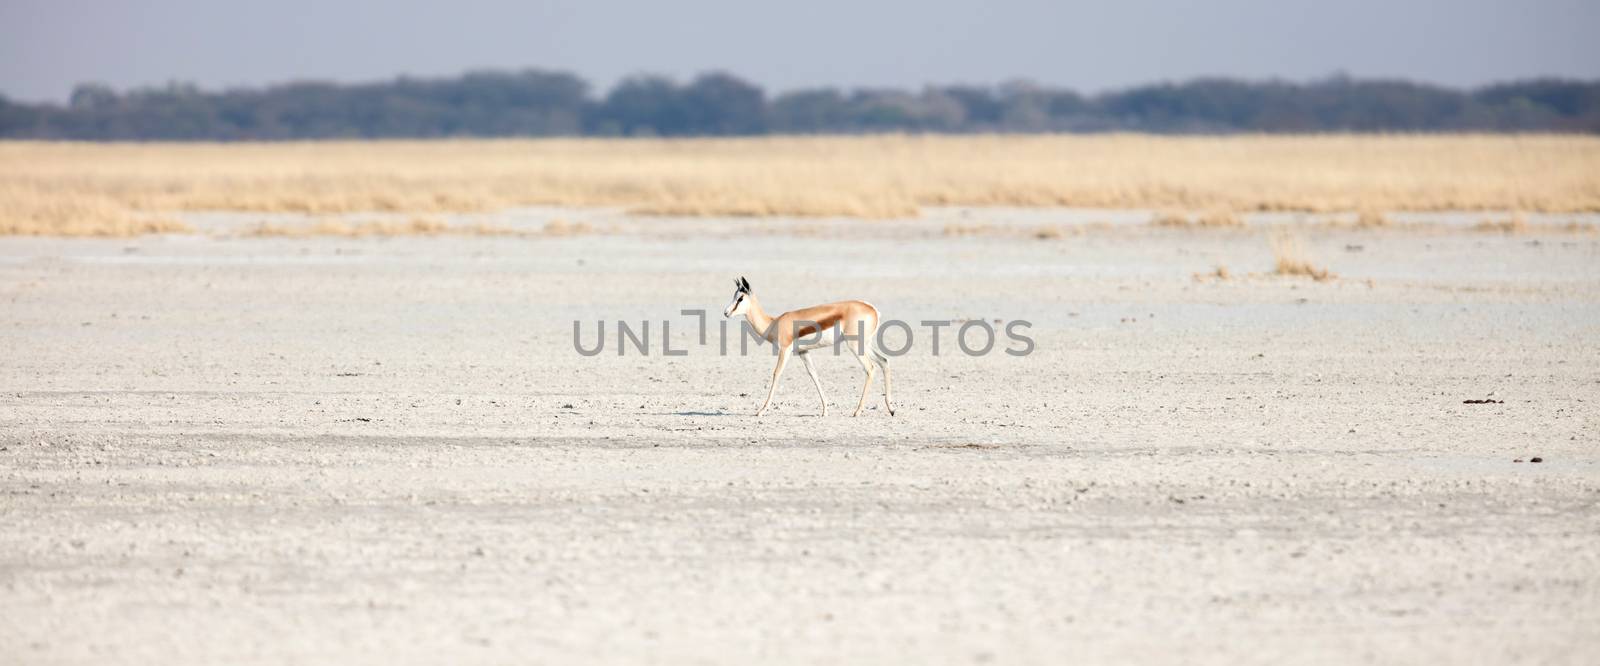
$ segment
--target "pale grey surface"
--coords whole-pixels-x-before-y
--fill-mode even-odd
[[[1271,268],[1259,231],[1177,232],[1119,226],[1048,241],[1003,231],[959,238],[768,221],[739,235],[695,239],[715,223],[648,220],[574,238],[246,239],[176,237],[117,240],[0,239],[0,572],[0,651],[18,663],[1035,662],[1593,663],[1600,650],[1600,353],[1600,237],[1578,234],[1305,230],[1308,250],[1344,277],[1330,284],[1258,276],[1204,283],[1190,277],[1223,262],[1238,275]],[[890,318],[1032,319],[1039,351],[1029,358],[908,355],[893,362],[900,415],[847,418],[861,372],[850,358],[818,360],[835,415],[819,420],[803,368],[790,367],[772,415],[751,420],[771,358],[721,358],[697,346],[682,307],[722,308],[739,273],[776,309],[849,296],[871,300]],[[680,358],[574,354],[571,319],[671,320]],[[1462,405],[1489,395],[1505,404]]]

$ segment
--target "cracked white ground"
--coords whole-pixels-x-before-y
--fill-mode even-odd
[[[1596,663],[1600,636],[1600,237],[1581,234],[1305,230],[1307,248],[1340,277],[1328,282],[1261,276],[1273,263],[1262,232],[1106,228],[1041,240],[1025,233],[947,237],[914,223],[636,220],[570,238],[263,239],[180,237],[115,240],[0,239],[0,652],[8,663],[380,663],[763,662]],[[896,319],[1030,319],[1037,350],[1025,358],[928,353],[924,342],[894,362],[897,417],[875,400],[861,419],[848,418],[863,373],[852,358],[817,359],[834,413],[821,420],[804,370],[791,366],[768,416],[752,419],[771,369],[770,355],[719,357],[678,310],[704,307],[715,325],[736,276],[747,275],[769,310],[861,297]],[[676,357],[630,354],[583,357],[573,351],[572,322],[603,320],[671,324]],[[1236,278],[1196,280],[1222,263]]]

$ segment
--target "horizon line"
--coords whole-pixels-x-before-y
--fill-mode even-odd
[[[519,67],[482,67],[460,70],[453,74],[422,74],[400,73],[386,77],[351,79],[309,77],[282,79],[263,83],[211,86],[175,78],[162,83],[143,83],[120,87],[94,80],[86,80],[73,84],[73,90],[88,86],[104,86],[119,95],[190,87],[203,94],[261,91],[304,85],[326,85],[348,87],[389,84],[410,81],[438,82],[458,80],[475,75],[513,75],[534,73],[573,77],[585,85],[585,94],[603,95],[630,80],[666,80],[678,86],[706,76],[728,76],[760,89],[764,96],[773,97],[791,93],[829,90],[841,92],[918,92],[932,89],[971,88],[994,90],[1013,85],[1060,92],[1070,92],[1089,98],[1111,95],[1138,89],[1185,85],[1203,82],[1230,82],[1256,85],[1273,84],[1308,86],[1335,82],[1404,84],[1458,92],[1473,92],[1506,85],[1546,81],[1600,85],[1600,77],[1589,78],[1550,74],[1540,74],[1498,79],[1472,85],[1455,85],[1408,77],[1384,75],[1362,76],[1338,70],[1318,77],[1302,78],[1275,76],[1261,77],[1215,74],[1168,78],[1091,90],[1064,84],[1043,83],[1026,77],[1007,78],[985,83],[966,81],[928,82],[912,85],[869,85],[823,84],[780,88],[771,87],[725,68],[707,68],[688,76],[642,71],[618,77],[607,86],[601,86],[574,71],[533,66]],[[65,98],[45,99],[22,99],[0,90],[0,100],[15,105],[41,106],[70,104],[72,91]]]

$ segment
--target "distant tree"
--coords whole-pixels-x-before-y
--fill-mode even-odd
[[[118,95],[112,88],[104,84],[92,83],[83,83],[74,87],[69,98],[69,107],[78,110],[85,110],[108,109],[114,107],[118,100]]]
[[[49,138],[43,134],[40,126],[43,115],[37,107],[15,103],[0,94],[0,137],[20,137],[27,136],[39,138]]]
[[[970,86],[949,86],[935,89],[931,93],[953,100],[961,106],[964,119],[969,127],[981,129],[994,129],[1001,122],[1005,107],[992,90],[986,87]]]
[[[781,94],[769,100],[760,87],[724,72],[705,73],[683,86],[659,75],[627,78],[596,100],[585,82],[568,72],[526,71],[476,71],[448,78],[403,77],[390,81],[354,84],[296,82],[262,88],[209,92],[183,82],[119,92],[102,84],[77,85],[66,104],[26,104],[0,98],[0,137],[95,140],[247,140],[475,136],[630,135],[684,136],[840,132],[1007,132],[1132,130],[1149,132],[1484,131],[1556,131],[1600,133],[1600,81],[1541,79],[1507,82],[1467,91],[1394,80],[1357,80],[1343,74],[1303,84],[1278,81],[1255,82],[1215,78],[1134,87],[1089,97],[1068,90],[1015,81],[997,86],[933,86],[915,92],[896,89],[808,89]]]
[[[851,96],[851,114],[850,129],[857,131],[960,131],[965,122],[965,111],[960,101],[936,89],[926,89],[919,95],[891,89],[857,90]]]
[[[774,131],[784,133],[813,133],[850,131],[851,111],[849,101],[837,89],[823,88],[789,92],[779,95],[772,101],[768,113],[769,127]]]
[[[624,79],[612,89],[598,110],[600,122],[612,125],[623,135],[675,135],[687,133],[689,120],[679,88],[669,79],[657,76],[641,76]]]
[[[688,120],[689,133],[700,135],[745,135],[765,132],[767,125],[765,95],[761,88],[725,73],[710,73],[699,77],[682,91],[681,98]]]
[[[1544,124],[1571,131],[1600,132],[1600,82],[1588,82],[1554,79],[1532,80],[1491,85],[1476,91],[1472,97],[1489,110],[1485,115],[1492,115],[1498,128],[1502,129],[1533,124]]]
[[[1055,101],[1050,91],[1029,82],[1017,81],[1002,84],[996,92],[1001,109],[997,124],[999,129],[1010,132],[1039,132],[1059,129],[1053,116],[1052,105]]]

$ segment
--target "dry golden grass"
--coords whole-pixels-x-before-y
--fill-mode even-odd
[[[15,195],[0,182],[0,235],[112,236],[117,237],[159,233],[188,233],[194,230],[188,225],[167,217],[134,211],[106,197],[93,195],[48,197]]]
[[[135,233],[149,216],[199,210],[286,212],[319,215],[377,212],[416,215],[494,210],[523,205],[620,206],[636,213],[684,215],[900,217],[916,215],[924,205],[1067,206],[1199,211],[1512,210],[1563,212],[1600,212],[1600,138],[1583,136],[1436,135],[1177,137],[1130,135],[1071,136],[887,136],[661,140],[637,139],[469,140],[238,144],[107,144],[0,142],[0,229],[7,233]]]
[[[1306,253],[1299,240],[1293,236],[1281,233],[1270,236],[1270,242],[1275,260],[1274,274],[1282,276],[1298,276],[1309,277],[1316,281],[1326,281],[1336,276],[1325,268],[1316,266]]]

